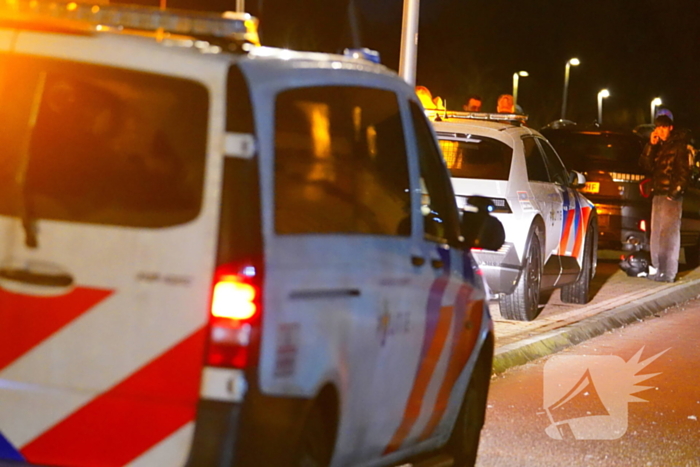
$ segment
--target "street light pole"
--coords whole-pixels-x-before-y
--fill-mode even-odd
[[[655,108],[663,104],[661,98],[657,97],[651,101],[651,121],[652,125],[654,123],[655,115]]]
[[[410,86],[415,86],[417,55],[419,12],[420,0],[404,0],[401,44],[399,68],[399,74]]]
[[[528,72],[526,71],[520,71],[518,72],[513,74],[513,102],[514,110],[516,110],[518,95],[519,81],[519,77],[525,77],[529,76]]]
[[[598,124],[602,126],[602,111],[603,99],[609,97],[610,95],[609,91],[607,89],[603,89],[597,94],[598,110]]]
[[[570,71],[570,66],[578,66],[581,62],[576,58],[572,58],[566,62],[565,68],[564,83],[562,103],[561,119],[564,120],[566,115],[567,102],[568,96],[568,91]]]

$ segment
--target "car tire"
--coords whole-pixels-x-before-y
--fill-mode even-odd
[[[536,318],[539,313],[540,285],[541,287],[542,265],[541,248],[539,229],[534,229],[529,238],[527,253],[524,259],[523,268],[514,291],[509,294],[503,294],[499,296],[499,305],[501,316],[506,319],[522,321],[530,321]]]
[[[493,340],[488,338],[480,352],[477,360],[454,426],[444,452],[453,458],[453,467],[470,467],[474,465],[476,460],[481,431],[484,423],[487,400],[491,374],[493,355]]]
[[[297,452],[293,466],[296,467],[327,467],[330,465],[333,453],[333,434],[334,430],[329,425],[321,410],[320,404],[314,404],[309,413],[303,427],[298,441]]]
[[[590,300],[590,283],[593,276],[593,245],[594,243],[593,238],[594,232],[590,225],[587,231],[584,246],[584,253],[581,273],[576,281],[570,284],[565,285],[561,288],[560,297],[562,302],[574,304],[587,304]]]

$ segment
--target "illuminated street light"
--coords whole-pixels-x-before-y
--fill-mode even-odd
[[[578,66],[580,63],[579,59],[575,58],[571,58],[571,59],[567,61],[565,67],[564,83],[562,104],[561,120],[565,119],[566,113],[568,93],[568,89],[570,72],[570,66]]]
[[[656,107],[662,105],[662,101],[661,98],[657,97],[651,101],[651,123],[654,123]]]
[[[526,77],[530,74],[526,71],[520,71],[518,72],[513,74],[513,102],[514,110],[516,109],[518,96],[519,77]]]
[[[598,110],[598,124],[602,126],[602,111],[603,99],[609,97],[610,95],[609,91],[607,89],[603,89],[597,94]]]

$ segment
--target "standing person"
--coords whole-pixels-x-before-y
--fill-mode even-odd
[[[515,112],[514,99],[512,95],[508,94],[503,94],[498,97],[497,104],[497,113],[509,113],[511,114]]]
[[[657,269],[656,273],[647,277],[660,282],[673,282],[677,273],[680,247],[680,226],[683,197],[690,175],[690,166],[688,162],[688,140],[685,132],[674,130],[673,121],[668,115],[660,115],[655,118],[655,128],[652,132],[640,158],[640,165],[652,175],[652,196],[651,235],[650,244],[652,265]]]
[[[477,95],[470,95],[467,99],[466,104],[463,105],[463,110],[470,112],[481,112],[482,102],[482,98]]]

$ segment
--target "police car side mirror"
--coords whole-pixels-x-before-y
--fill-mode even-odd
[[[582,173],[572,170],[569,174],[569,183],[571,187],[576,188],[584,186],[586,182],[586,177]]]
[[[494,209],[493,201],[489,198],[478,196],[471,196],[468,200],[468,205],[462,213],[460,228],[464,241],[465,246],[469,248],[476,248],[492,250],[498,250],[503,244],[505,240],[505,233],[501,222],[490,214]]]

